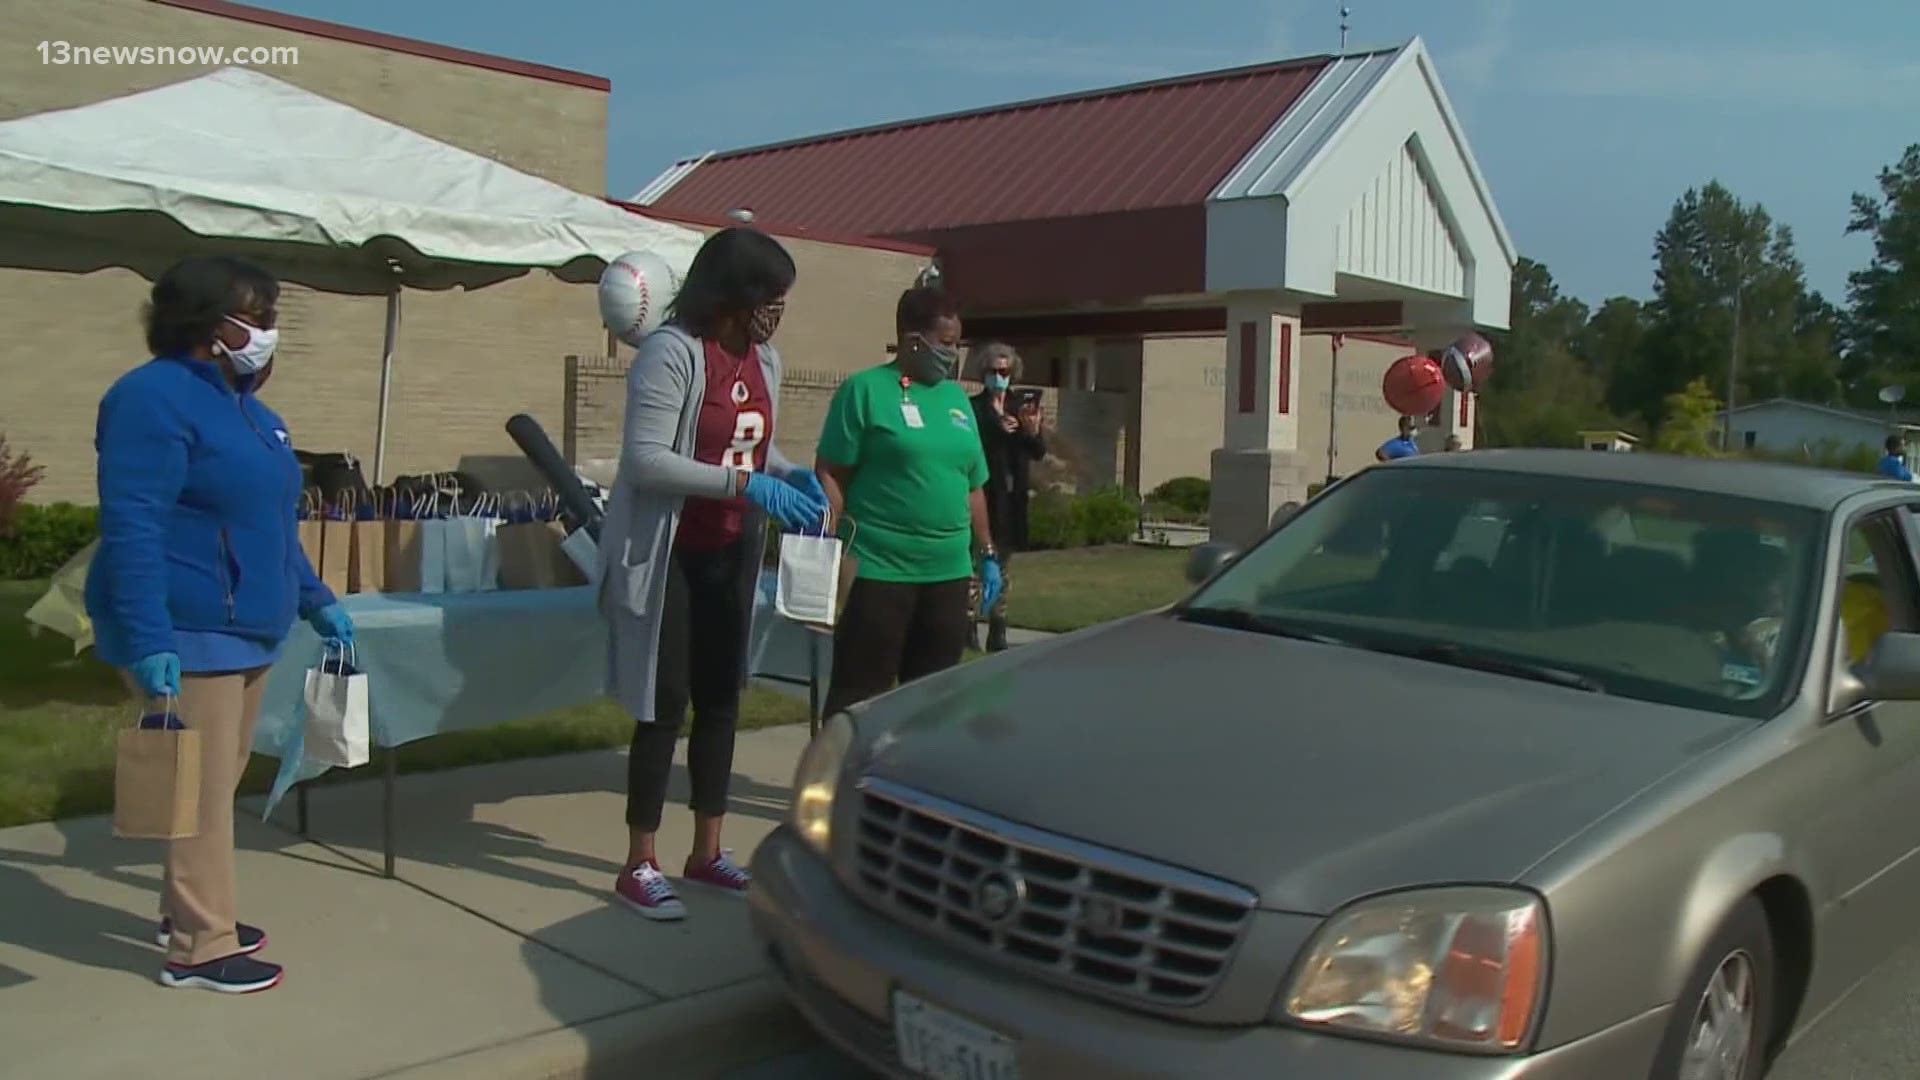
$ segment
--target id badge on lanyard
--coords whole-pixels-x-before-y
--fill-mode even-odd
[[[924,420],[917,404],[912,401],[908,395],[909,380],[903,378],[901,382],[901,412],[903,421],[908,428],[915,429],[924,429]]]

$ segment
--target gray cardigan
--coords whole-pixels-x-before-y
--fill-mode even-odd
[[[618,703],[641,723],[655,721],[655,668],[669,559],[685,497],[725,498],[732,494],[734,469],[694,461],[694,441],[706,384],[704,343],[671,323],[644,338],[629,369],[621,453],[599,543],[600,586],[599,605],[603,614],[627,630],[636,628],[645,638],[646,678],[608,681],[627,690]],[[757,510],[746,517],[747,556],[740,586],[751,609],[764,554],[767,519]],[[781,361],[770,344],[757,350],[775,413],[773,429],[777,435]],[[797,468],[769,443],[766,471],[782,478]],[[640,663],[629,642],[609,651],[615,662]],[[746,651],[752,628],[744,626],[741,647]]]

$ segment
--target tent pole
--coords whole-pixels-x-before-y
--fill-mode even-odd
[[[385,465],[391,386],[400,316],[401,292],[397,281],[387,298],[385,329],[377,421],[373,484],[377,486],[385,483]]]

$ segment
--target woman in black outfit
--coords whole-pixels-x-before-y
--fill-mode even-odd
[[[999,652],[1007,647],[1007,596],[1011,586],[1008,566],[1012,554],[1027,545],[1031,463],[1045,457],[1046,449],[1038,395],[1023,399],[1011,397],[1012,382],[1020,377],[1022,366],[1018,352],[1005,343],[991,342],[975,347],[969,358],[969,373],[985,386],[972,402],[989,469],[986,502],[993,541],[998,551],[1004,585],[988,617],[987,652]],[[980,584],[976,578],[974,597],[977,611]]]

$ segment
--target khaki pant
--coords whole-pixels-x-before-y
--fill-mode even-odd
[[[184,725],[198,732],[201,751],[200,832],[195,838],[169,841],[161,906],[162,916],[172,920],[173,932],[168,960],[177,964],[197,965],[237,953],[234,830],[234,803],[239,782],[250,757],[252,740],[267,684],[266,667],[249,672],[214,676],[183,675],[177,708]]]

